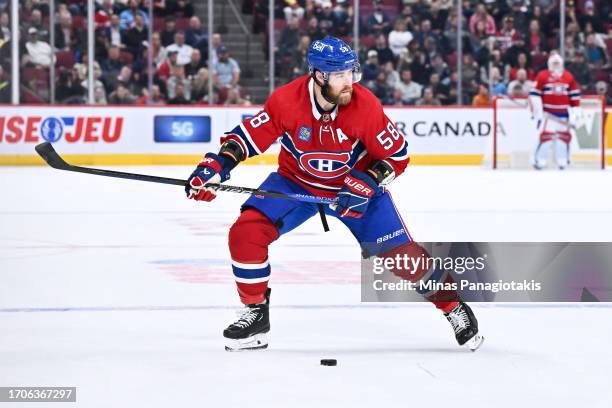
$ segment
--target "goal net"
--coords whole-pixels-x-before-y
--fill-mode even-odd
[[[528,169],[532,167],[534,152],[539,140],[535,121],[531,116],[527,98],[504,98],[494,98],[493,107],[493,117],[490,153],[485,155],[484,165],[496,169],[510,168],[517,169]],[[605,169],[605,141],[604,132],[605,108],[603,98],[584,95],[581,99],[581,118],[570,130],[572,134],[570,146],[570,168]],[[547,159],[548,166],[555,167],[554,152],[554,146],[548,149],[550,155]],[[563,142],[554,139],[551,144]],[[550,116],[546,116],[551,120],[557,120]]]

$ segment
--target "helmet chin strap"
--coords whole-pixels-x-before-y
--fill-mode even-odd
[[[317,80],[316,76],[316,72],[313,72],[312,76],[316,84],[320,86],[321,90],[321,94],[326,101],[336,106],[337,102],[330,98],[328,91],[329,87],[329,85],[327,80],[322,84]]]

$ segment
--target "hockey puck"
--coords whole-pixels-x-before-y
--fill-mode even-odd
[[[335,359],[321,359],[320,362],[321,365],[326,366],[336,366],[337,364],[337,360]]]

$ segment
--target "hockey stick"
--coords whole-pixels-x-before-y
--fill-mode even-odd
[[[549,120],[568,127],[575,131],[578,128],[573,124],[568,121],[570,120],[566,120],[560,119],[556,116],[547,112],[544,112],[544,115],[545,119]]]
[[[565,120],[561,119],[554,115],[544,111],[543,114],[544,118],[551,121],[568,127],[572,129],[572,130],[576,130],[578,128],[573,124],[568,121],[570,120]],[[524,105],[514,98],[505,95],[501,95],[500,98],[504,100],[508,100],[514,104],[521,107],[525,108],[529,108],[529,102]],[[532,115],[531,119],[534,120],[534,118]]]
[[[44,142],[35,147],[36,151],[50,167],[61,170],[110,177],[132,180],[174,185],[185,187],[187,180],[116,171],[76,166],[71,165],[64,160],[60,156],[49,142]],[[325,205],[332,204],[336,204],[337,199],[300,194],[289,194],[278,192],[252,188],[213,183],[207,183],[206,186],[218,191],[247,194],[252,195],[290,200]]]

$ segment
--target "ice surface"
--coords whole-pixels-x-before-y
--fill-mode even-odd
[[[612,307],[606,304],[595,307],[556,305],[473,305],[487,340],[476,354],[457,347],[447,321],[428,304],[359,304],[359,251],[352,237],[337,220],[330,219],[331,232],[324,234],[317,216],[274,244],[271,250],[273,296],[271,345],[269,351],[246,353],[223,352],[221,331],[232,318],[237,302],[226,245],[228,228],[236,217],[244,195],[223,194],[212,204],[187,201],[180,188],[34,168],[0,168],[0,386],[77,386],[78,407],[369,407],[373,406],[560,407],[610,407],[612,399],[609,383],[612,329]],[[420,241],[612,241],[612,173],[597,171],[564,172],[490,171],[477,168],[414,167],[393,184],[391,191],[412,235]],[[256,187],[272,167],[238,167],[230,183]],[[192,169],[185,167],[133,167],[130,171],[185,178]],[[320,367],[320,358],[338,358],[338,367]]]

